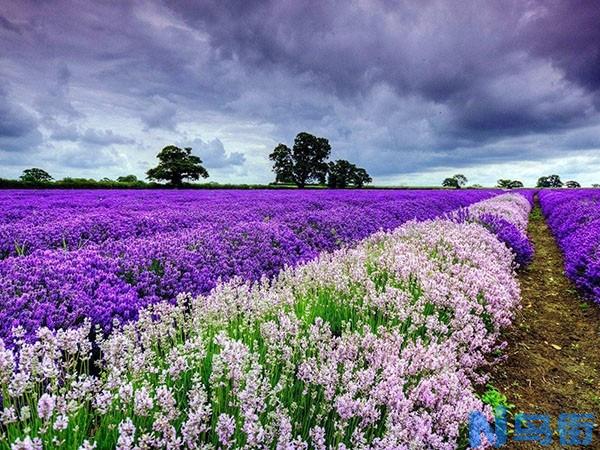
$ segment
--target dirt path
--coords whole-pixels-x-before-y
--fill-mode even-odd
[[[505,448],[525,449],[530,448],[558,448],[557,417],[562,412],[595,413],[597,426],[592,446],[600,450],[600,334],[600,307],[582,300],[564,274],[562,255],[537,207],[532,214],[528,231],[536,249],[535,258],[531,266],[520,274],[523,302],[523,308],[517,316],[514,327],[507,335],[509,346],[507,350],[508,359],[496,369],[492,383],[516,405],[515,412],[549,414],[552,418],[552,426],[555,433],[553,446],[540,447],[536,444],[514,443],[511,438]]]

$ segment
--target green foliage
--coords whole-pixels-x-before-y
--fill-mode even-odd
[[[488,384],[485,392],[481,395],[481,399],[485,404],[489,405],[494,409],[502,405],[508,411],[512,410],[516,406],[508,402],[508,398],[492,385]]]
[[[158,166],[147,171],[147,177],[149,180],[166,181],[175,186],[181,186],[184,179],[198,180],[201,177],[206,178],[210,175],[202,165],[202,160],[198,157],[191,154],[191,148],[189,147],[182,149],[172,145],[163,148],[157,156],[160,162]]]
[[[561,180],[559,175],[551,175],[549,176],[545,176],[541,177],[538,179],[536,187],[541,188],[560,188],[563,186],[563,182]]]
[[[276,183],[294,183],[294,176],[293,172],[294,164],[292,158],[292,153],[290,148],[283,144],[279,144],[268,157],[273,163],[273,170],[276,175]]]
[[[567,188],[581,188],[581,186],[579,182],[572,180],[570,180],[566,182],[565,185]]]
[[[444,187],[459,189],[464,186],[465,186],[468,180],[464,175],[460,174],[457,174],[452,177],[449,177],[443,180],[442,185]]]
[[[531,212],[529,217],[530,221],[539,221],[543,220],[543,216],[540,208],[536,206]]]
[[[324,138],[317,137],[305,132],[301,132],[295,138],[292,152],[292,156],[294,163],[294,176],[296,184],[300,187],[304,187],[308,181],[317,181],[321,184],[325,183],[328,167],[326,161],[330,155],[331,147],[328,140]]]
[[[53,177],[49,173],[42,169],[38,168],[33,168],[24,170],[22,176],[21,174],[20,180],[25,183],[38,184],[48,183],[52,181]]]
[[[301,132],[295,138],[293,150],[283,144],[279,144],[269,156],[270,160],[274,161],[273,170],[276,174],[276,182],[288,183],[292,182],[302,189],[309,183],[317,181],[321,184],[325,183],[328,167],[326,160],[330,156],[331,148],[328,139],[317,137],[305,132]]]
[[[349,186],[362,187],[367,183],[371,183],[372,179],[364,168],[360,168],[346,160],[340,160],[326,163],[331,151],[331,147],[327,139],[316,137],[308,133],[302,132],[296,136],[292,150],[284,144],[279,144],[268,157],[273,163],[273,171],[276,175],[276,184],[294,184],[300,188],[304,188],[307,184],[315,182],[322,184],[327,180],[328,187],[344,188]]]
[[[499,179],[497,182],[497,187],[505,189],[508,189],[523,188],[524,186],[522,182],[518,180],[504,179]]]
[[[363,168],[358,167],[354,172],[352,179],[355,186],[361,188],[366,184],[371,183],[372,179],[369,175],[364,168]]]
[[[338,160],[335,162],[330,162],[328,166],[328,181],[327,183],[329,187],[338,188],[345,188],[349,186],[354,186],[360,188],[373,181],[364,168],[360,168],[346,160]]]
[[[123,176],[119,176],[116,180],[117,182],[122,183],[134,183],[139,181],[136,175],[131,174],[129,175]]]

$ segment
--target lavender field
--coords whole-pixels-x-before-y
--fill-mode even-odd
[[[247,280],[257,280],[264,276],[271,278],[287,265],[291,266],[313,259],[318,253],[353,244],[379,230],[391,230],[409,220],[430,219],[494,195],[493,191],[448,192],[438,191],[364,191],[360,192],[228,191],[128,191],[1,191],[2,221],[0,228],[0,302],[6,306],[0,313],[0,336],[11,342],[11,328],[21,325],[30,338],[35,329],[45,326],[51,329],[68,327],[79,324],[87,317],[108,332],[114,319],[125,321],[136,318],[141,307],[163,300],[173,300],[178,293],[206,294],[219,283],[237,276]]]
[[[572,190],[567,193],[558,191],[541,191],[539,195],[542,210],[555,237],[565,257],[565,272],[582,292],[597,303],[600,303],[600,189],[588,190]]]
[[[514,271],[530,262],[534,251],[526,233],[533,192],[505,194],[497,190],[439,191],[2,191],[0,286],[0,384],[2,399],[0,448],[181,448],[382,449],[423,448],[452,449],[466,442],[466,425],[471,411],[492,412],[475,391],[486,380],[485,369],[503,344],[501,336],[520,304],[520,290]]]

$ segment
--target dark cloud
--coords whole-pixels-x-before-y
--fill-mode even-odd
[[[83,153],[106,146],[102,157],[108,166],[124,157],[132,167],[152,158],[159,143],[185,142],[190,135],[219,136],[234,144],[235,152],[226,152],[220,140],[196,142],[192,145],[210,168],[251,167],[255,182],[270,178],[266,156],[275,142],[291,142],[297,132],[307,130],[331,139],[335,157],[347,157],[379,175],[390,176],[447,167],[472,167],[509,161],[543,161],[600,149],[594,133],[600,122],[600,3],[582,0],[505,0],[498,2],[424,0],[420,1],[347,0],[200,0],[93,2],[89,0],[40,2],[0,0],[0,79],[7,87],[0,100],[0,150],[19,149],[42,144],[55,150],[57,164],[64,164],[60,151],[74,145]],[[121,155],[111,146],[135,144],[141,149]]]
[[[0,151],[9,152],[26,152],[32,150],[39,145],[42,140],[42,136],[38,128],[38,122],[35,116],[30,113],[8,96],[5,90],[0,87]]]
[[[21,34],[21,29],[17,25],[13,23],[5,17],[0,14],[0,27],[4,28],[5,30],[19,34]]]
[[[596,93],[600,90],[600,25],[600,2],[581,0],[563,1],[538,1],[536,11],[531,17],[527,30],[522,36],[522,44],[541,57],[547,58],[563,70],[567,78]]]

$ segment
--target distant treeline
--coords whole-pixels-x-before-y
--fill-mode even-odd
[[[163,148],[157,156],[159,164],[146,172],[146,181],[138,179],[134,174],[120,176],[115,180],[104,178],[100,180],[68,177],[56,181],[48,172],[40,168],[25,169],[18,180],[0,178],[0,188],[123,189],[168,189],[177,188],[200,189],[283,189],[362,188],[373,181],[366,170],[346,160],[328,161],[332,149],[327,139],[302,132],[297,135],[292,148],[280,143],[268,157],[273,163],[272,170],[275,174],[275,182],[268,184],[223,184],[214,182],[198,183],[199,178],[208,178],[209,174],[199,157],[192,154],[191,147],[181,148],[171,145]],[[581,184],[574,180],[563,182],[557,174],[539,177],[536,188],[580,188]],[[443,179],[442,188],[459,189],[467,187],[468,178],[462,173]],[[524,185],[520,180],[506,179],[498,179],[496,188],[509,189],[523,189]],[[431,186],[427,187],[372,187],[376,189],[437,189]],[[469,188],[482,188],[482,185],[472,184]],[[592,184],[595,189],[600,184]]]
[[[266,184],[235,184],[211,182],[203,183],[188,183],[184,182],[177,186],[153,182],[147,182],[140,180],[133,182],[121,182],[114,180],[100,180],[81,178],[65,178],[60,180],[43,182],[35,182],[0,178],[0,189],[111,189],[173,189],[177,188],[188,189],[296,189],[296,185]],[[305,187],[316,189],[323,188],[326,186],[310,185]]]
[[[202,183],[183,183],[178,186],[139,180],[135,182],[119,182],[115,180],[100,180],[81,178],[66,178],[59,180],[47,182],[26,182],[19,180],[0,178],[0,189],[161,189],[165,190],[174,189],[264,189],[299,189],[295,184],[272,183],[270,184],[237,184],[212,182]],[[438,186],[369,186],[369,189],[409,190],[414,189],[430,190],[441,189]],[[312,184],[307,184],[304,189],[322,190],[328,188],[328,185]]]

